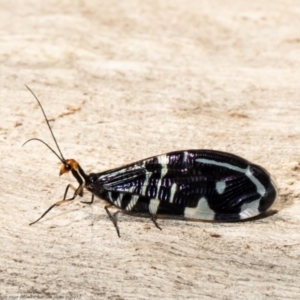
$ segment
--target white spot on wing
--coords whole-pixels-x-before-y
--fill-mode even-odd
[[[112,192],[108,192],[108,197],[111,202],[114,202],[112,200],[111,193]]]
[[[169,202],[172,203],[173,203],[175,193],[177,189],[177,184],[175,183],[173,183],[171,187],[170,193],[170,197]]]
[[[121,208],[121,204],[123,199],[124,194],[119,194],[119,195],[115,202],[115,205]]]
[[[125,210],[130,211],[131,211],[137,202],[139,198],[139,196],[137,195],[132,195],[132,197],[130,201],[126,207]]]
[[[162,155],[157,157],[158,161],[158,162],[161,166],[162,167],[161,172],[161,179],[165,176],[168,170],[167,164],[168,166],[169,162],[169,157],[166,155]]]
[[[188,156],[188,152],[186,151],[184,151],[183,162],[185,163],[187,160]]]
[[[133,186],[128,189],[128,192],[133,193],[136,188],[137,187],[133,185]]]
[[[146,190],[148,186],[149,182],[149,179],[151,175],[149,174],[152,174],[147,172],[146,175],[144,182],[142,187],[141,194],[145,196],[146,194]]]
[[[166,155],[162,155],[157,157],[158,161],[158,162],[161,166],[161,173],[160,178],[157,184],[157,194],[158,194],[160,189],[163,178],[166,174],[167,174],[168,170],[167,164],[169,163],[169,157]]]
[[[257,192],[262,196],[264,196],[266,192],[266,189],[265,188],[259,181],[251,172],[250,167],[248,167],[245,173],[248,178],[255,184],[257,188]]]
[[[149,205],[149,210],[151,214],[155,215],[157,213],[158,207],[160,203],[160,200],[156,199],[151,199]]]
[[[188,207],[185,208],[184,213],[184,217],[186,218],[195,219],[210,220],[214,220],[215,212],[209,208],[207,201],[205,197],[202,197],[198,202],[197,207],[192,208]]]
[[[108,192],[108,197],[111,202],[112,203],[116,206],[120,208],[121,208],[121,205],[124,194],[119,194],[116,200],[113,200],[112,195],[112,193],[111,192]]]
[[[222,194],[224,191],[226,187],[226,183],[223,181],[218,181],[220,182],[216,182],[216,189],[218,193],[218,194]]]
[[[256,200],[249,203],[244,203],[246,204],[242,205],[240,214],[239,215],[241,219],[245,219],[253,217],[258,215],[261,213],[258,208],[259,208],[260,200],[260,198]]]

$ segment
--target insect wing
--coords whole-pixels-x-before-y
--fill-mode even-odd
[[[255,216],[268,209],[276,199],[276,189],[268,173],[259,166],[251,164],[247,161],[237,156],[227,153],[209,150],[191,150],[189,151],[179,151],[153,157],[116,169],[100,174],[97,181],[103,188],[103,197],[110,202],[120,208],[130,211],[144,213],[177,215],[193,219],[220,220],[235,220],[244,219]]]

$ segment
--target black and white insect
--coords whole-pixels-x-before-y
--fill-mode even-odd
[[[120,236],[117,220],[117,213],[111,214],[108,208],[113,206],[124,212],[148,215],[157,227],[161,229],[156,221],[158,216],[173,217],[196,220],[236,221],[254,217],[268,210],[274,204],[277,194],[276,186],[269,173],[263,168],[233,154],[211,150],[189,150],[172,152],[148,158],[114,169],[99,173],[86,174],[77,161],[73,159],[65,159],[59,147],[42,106],[35,94],[26,86],[36,99],[44,115],[45,119],[58,150],[59,155],[47,144],[42,140],[35,138],[28,140],[25,144],[30,141],[35,140],[42,142],[57,156],[62,163],[60,175],[71,172],[80,186],[76,188],[70,184],[66,187],[63,199],[54,204],[38,219],[30,225],[39,221],[53,208],[83,195],[85,189],[92,193],[91,202],[82,202],[92,204],[95,196],[106,201],[105,210]],[[74,190],[72,197],[66,198],[70,188]]]

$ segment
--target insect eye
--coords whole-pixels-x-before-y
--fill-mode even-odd
[[[66,170],[70,170],[71,168],[72,167],[68,164],[65,164],[65,168]]]

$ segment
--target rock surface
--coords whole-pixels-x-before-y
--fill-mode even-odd
[[[83,299],[299,299],[300,189],[300,128],[299,124],[300,108],[300,1],[195,1],[135,1],[67,1],[18,1],[0,1],[0,60],[1,108],[0,112],[1,194],[0,212],[1,220],[0,294],[2,298],[15,297],[42,299],[66,298]],[[174,150],[206,148],[232,152],[265,167],[277,181],[280,195],[272,213],[263,218],[241,223],[219,223],[160,220],[163,231],[157,230],[149,219],[119,215],[120,239],[105,212],[103,201],[99,200],[91,206],[76,202],[54,209],[40,222],[32,226],[27,225],[36,219],[52,204],[62,198],[67,183],[77,184],[71,176],[58,176],[60,165],[53,153],[40,143],[32,142],[22,147],[26,140],[35,137],[55,146],[38,105],[23,84],[32,88],[44,106],[64,156],[78,160],[87,172],[99,172],[150,156]],[[87,192],[83,199],[87,202],[91,198]]]

